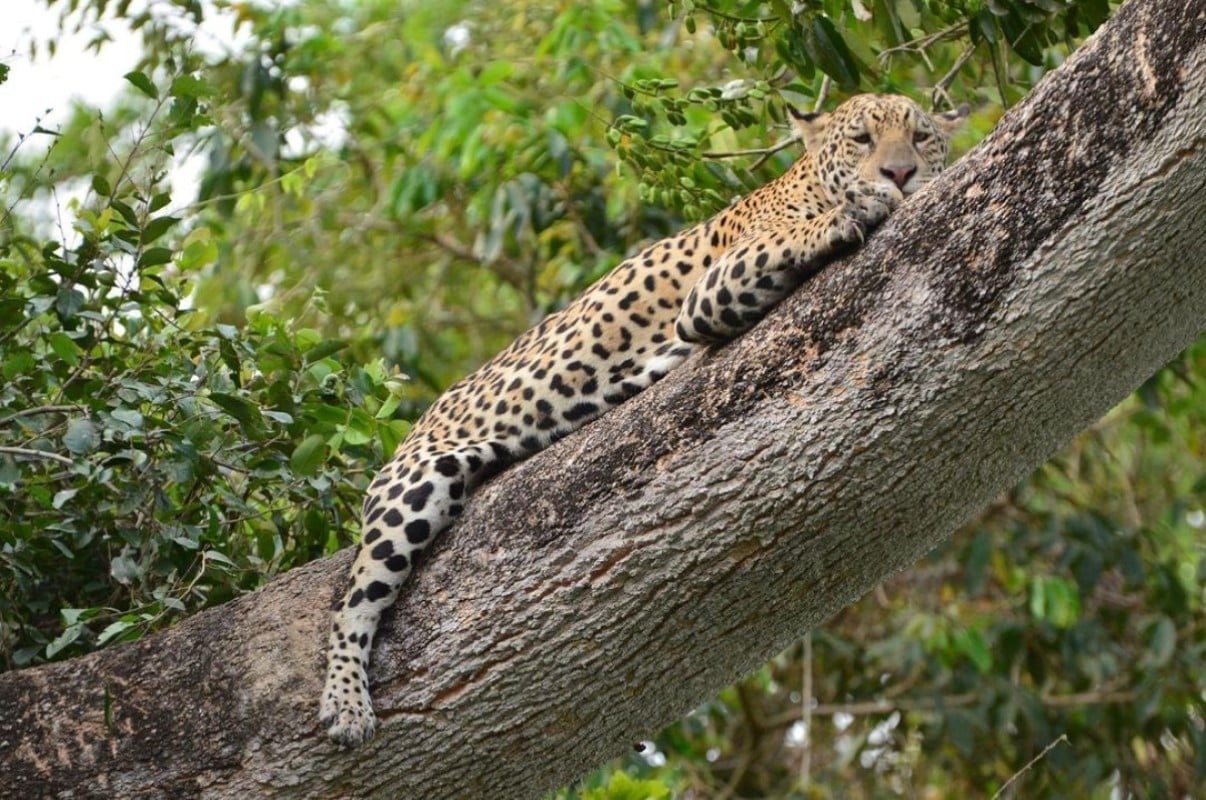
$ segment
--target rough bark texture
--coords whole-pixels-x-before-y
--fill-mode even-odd
[[[0,675],[0,795],[7,797],[317,797],[530,798],[573,778],[693,707],[919,556],[1123,397],[1206,327],[1206,7],[1198,0],[1133,0],[1086,46],[1004,119],[996,132],[933,188],[909,203],[853,257],[831,266],[738,343],[694,359],[662,384],[487,486],[426,563],[381,631],[372,673],[382,726],[370,746],[342,753],[326,742],[315,720],[329,600],[343,580],[349,553],[289,573],[258,592],[143,641],[68,662]]]

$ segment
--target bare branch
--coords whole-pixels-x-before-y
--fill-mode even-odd
[[[34,449],[12,446],[0,446],[0,453],[4,453],[15,456],[25,458],[47,460],[70,466],[75,463],[69,458],[55,453]]]
[[[765,157],[776,153],[789,147],[799,140],[798,135],[793,135],[788,138],[780,141],[768,147],[731,151],[706,151],[700,154],[703,158],[722,159],[756,156],[761,156]]]
[[[22,417],[43,414],[78,411],[86,410],[84,406],[65,404],[57,405],[46,405],[22,409],[12,413],[0,419],[0,425],[6,424],[14,420]]]

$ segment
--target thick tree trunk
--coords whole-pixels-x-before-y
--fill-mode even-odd
[[[930,190],[906,204],[857,254],[820,274],[751,333],[730,346],[695,358],[655,388],[487,486],[421,570],[382,630],[372,672],[382,728],[370,746],[345,753],[327,743],[316,720],[328,604],[348,567],[348,552],[289,573],[260,591],[141,642],[67,662],[0,675],[0,794],[4,797],[315,797],[530,798],[571,779],[678,717],[919,556],[1123,397],[1206,327],[1206,7],[1198,0],[1132,0],[1089,44],[1003,120],[995,134]]]

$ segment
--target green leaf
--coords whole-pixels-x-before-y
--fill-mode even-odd
[[[635,778],[622,771],[615,771],[608,778],[606,785],[584,788],[580,794],[581,800],[664,800],[670,796],[670,788],[659,780],[652,779],[648,780]]]
[[[111,623],[102,630],[97,639],[97,646],[102,645],[124,633],[128,630],[135,627],[137,618],[129,619],[127,615],[116,621]]]
[[[828,18],[816,15],[811,21],[804,39],[804,45],[813,62],[845,91],[851,91],[857,88],[859,79],[859,66],[842,37]]]
[[[82,624],[74,624],[67,627],[62,633],[46,646],[45,654],[48,659],[54,658],[58,653],[78,639],[85,629]]]
[[[0,455],[0,487],[9,490],[15,489],[22,477],[20,469],[9,455]]]
[[[411,429],[411,424],[408,420],[393,419],[378,426],[378,433],[382,446],[382,453],[393,454]]]
[[[115,208],[127,224],[133,226],[137,226],[139,222],[137,215],[129,205],[122,201],[114,199],[110,201],[110,207]]]
[[[210,96],[214,93],[213,88],[202,80],[192,75],[181,75],[173,80],[169,91],[172,97],[199,98]]]
[[[972,629],[957,632],[954,637],[954,644],[961,653],[971,660],[981,674],[987,674],[992,667],[992,658],[986,641],[980,631]]]
[[[363,444],[371,440],[373,436],[375,424],[372,418],[363,409],[355,408],[349,413],[347,422],[343,432],[345,441],[350,444],[355,445]]]
[[[56,297],[55,310],[61,320],[70,320],[77,316],[84,304],[85,298],[81,292],[73,288],[64,287],[60,289]]]
[[[142,413],[136,409],[124,408],[117,408],[109,412],[109,416],[114,420],[121,423],[123,427],[129,430],[138,430],[142,428],[144,423],[144,417]]]
[[[76,343],[63,331],[57,331],[48,336],[48,343],[55,354],[70,366],[76,366],[79,362],[79,357],[82,352]]]
[[[149,221],[143,229],[140,240],[143,245],[149,244],[159,238],[171,228],[179,222],[179,218],[171,216],[162,216]]]
[[[110,573],[113,579],[123,585],[130,585],[141,577],[142,572],[137,561],[126,552],[122,552],[110,561]]]
[[[1166,666],[1175,652],[1177,639],[1176,625],[1166,616],[1162,616],[1152,629],[1148,644],[1148,649],[1146,661],[1154,668],[1162,668]]]
[[[988,10],[981,10],[974,19],[971,31],[974,34],[978,33],[985,40],[991,44],[995,45],[998,41],[998,22],[996,17]],[[975,40],[973,36],[973,44]]]
[[[811,80],[816,69],[816,65],[810,55],[803,27],[793,27],[777,40],[776,49],[779,57],[795,71],[801,80],[806,81]]]
[[[18,376],[31,372],[35,366],[37,361],[31,352],[24,350],[6,353],[6,358],[3,363],[2,373],[5,379],[11,382]]]
[[[155,266],[169,262],[173,256],[173,251],[167,248],[161,247],[154,247],[145,251],[139,259],[138,264],[140,268]]]
[[[125,73],[124,78],[141,91],[145,95],[154,100],[158,100],[158,93],[150,79],[142,72],[137,71]]]
[[[248,426],[259,426],[262,420],[258,408],[244,398],[229,394],[215,392],[210,395],[210,399],[227,413],[241,423]]]
[[[1042,66],[1044,62],[1041,42],[1033,24],[1025,22],[1015,9],[1010,8],[1008,14],[1001,19],[1001,27],[1010,46],[1023,60],[1035,66]]]
[[[311,434],[304,439],[295,449],[290,459],[290,465],[294,472],[303,476],[314,476],[326,459],[326,438],[318,434]]]
[[[111,187],[107,180],[100,174],[93,175],[91,185],[93,190],[98,196],[107,197],[112,193]]]
[[[392,416],[399,406],[401,401],[401,396],[397,394],[391,394],[382,404],[374,416],[377,420],[387,419]]]
[[[218,247],[214,241],[193,241],[187,243],[180,254],[179,265],[182,270],[191,271],[212,263],[218,259]]]
[[[348,344],[342,340],[327,339],[306,350],[305,349],[304,361],[308,364],[312,363],[328,356],[345,348]]]
[[[1093,31],[1107,20],[1110,13],[1109,0],[1081,0],[1078,6],[1083,27],[1086,33]]]
[[[872,21],[890,45],[896,46],[908,40],[907,29],[900,17],[900,11],[897,3],[892,0],[872,0]]]
[[[221,552],[213,549],[204,551],[204,558],[208,561],[213,561],[226,566],[235,566],[235,564],[228,556]]]
[[[219,341],[219,353],[223,362],[230,371],[230,378],[236,387],[241,387],[241,363],[238,354],[233,345],[228,339],[224,338]]]
[[[99,608],[74,608],[68,607],[60,609],[60,615],[67,626],[71,626],[79,624],[93,618],[103,610]]]
[[[79,489],[64,489],[55,493],[52,502],[52,507],[57,510],[61,508],[78,493]]]

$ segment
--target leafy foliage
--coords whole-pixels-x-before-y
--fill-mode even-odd
[[[244,327],[192,325],[188,275],[217,252],[213,231],[199,226],[165,247],[181,220],[162,211],[172,200],[152,179],[140,184],[121,163],[98,164],[87,200],[77,211],[75,246],[14,235],[0,249],[0,364],[4,379],[0,395],[0,490],[5,497],[0,543],[1,651],[9,667],[80,652],[84,648],[138,636],[174,616],[258,586],[267,576],[333,551],[353,524],[365,468],[380,462],[405,434],[407,423],[390,418],[401,400],[401,379],[388,373],[380,360],[361,366],[335,359],[344,344],[264,311],[250,315]],[[154,96],[158,90],[142,72],[127,77],[142,92]]]
[[[807,108],[854,91],[903,91],[939,104],[971,103],[973,121],[955,149],[967,148],[1113,10],[1108,0],[827,0],[653,4],[612,0],[534,5],[503,3],[158,2],[142,9],[100,0],[45,0],[68,28],[94,31],[96,48],[124,25],[142,36],[143,58],[110,110],[79,109],[53,134],[36,125],[0,150],[0,358],[0,657],[13,668],[136,637],[351,542],[362,485],[435,395],[648,240],[711,213],[788,166],[784,103]],[[1206,777],[1202,608],[1206,343],[1199,342],[1093,429],[928,558],[632,754],[559,794],[575,798],[948,796],[1001,790],[1028,797],[1185,796]],[[242,43],[231,49],[205,47],[207,21],[233,19]],[[0,65],[0,80],[34,80],[17,61]]]

